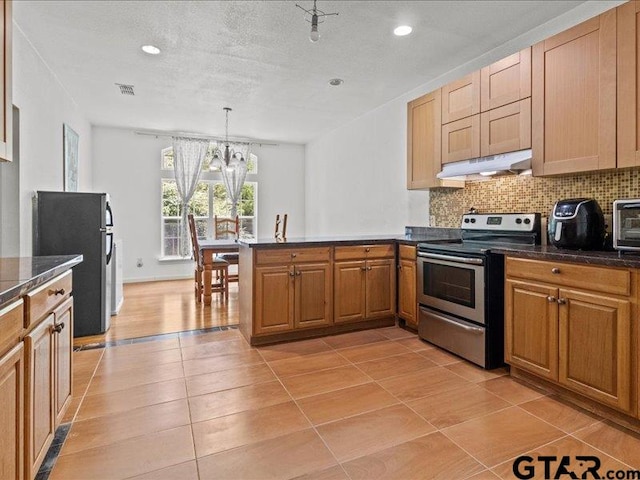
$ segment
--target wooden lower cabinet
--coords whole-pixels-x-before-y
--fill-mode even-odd
[[[72,399],[72,380],[73,376],[72,369],[73,335],[73,298],[70,297],[54,311],[55,324],[53,329],[54,335],[54,361],[55,421],[56,425],[60,424],[65,413]]]
[[[558,297],[561,304],[559,310],[559,380],[562,385],[606,404],[624,411],[631,411],[631,349],[632,345],[631,306],[629,301],[607,296],[561,289]]]
[[[417,280],[416,261],[400,258],[398,266],[398,316],[406,321],[407,325],[417,328],[418,321],[417,312],[417,301],[416,294]]]
[[[15,346],[7,353],[0,357],[0,405],[2,405],[0,412],[0,478],[8,480],[19,480],[23,478],[24,458],[24,397],[24,346],[22,342]]]
[[[593,283],[593,291],[565,287],[561,282],[572,283],[573,276],[562,277],[563,270],[586,278],[596,278],[601,267],[557,263],[554,269],[558,277],[558,284],[547,284],[521,279],[528,273],[517,268],[522,266],[522,262],[508,258],[505,298],[505,363],[551,381],[591,399],[628,414],[636,413],[636,406],[631,402],[636,396],[637,367],[632,359],[637,353],[637,340],[632,336],[637,334],[637,320],[633,315],[637,308],[635,291],[625,295],[617,295],[595,290],[601,287],[599,283]],[[550,266],[549,262],[528,261],[528,265],[542,269]],[[612,269],[612,273],[624,274],[630,271]],[[532,276],[540,269],[531,268]],[[602,290],[611,287],[602,284]],[[632,275],[637,279],[637,272]]]
[[[334,267],[334,279],[335,283],[334,296],[335,311],[334,316],[335,323],[356,322],[381,317],[392,316],[395,312],[395,284],[394,259],[376,259],[347,262],[335,262]]]
[[[331,281],[331,270],[329,262],[317,264],[296,264],[255,268],[256,288],[256,314],[255,335],[290,331],[296,329],[326,326],[332,324]]]
[[[54,438],[55,426],[54,403],[54,338],[53,333],[54,317],[52,313],[24,338],[26,363],[26,376],[25,427],[25,450],[26,454],[25,463],[25,478],[34,478]]]
[[[557,288],[535,283],[507,280],[505,295],[505,320],[506,362],[510,364],[527,370],[540,376],[554,381],[558,381],[558,317]]]

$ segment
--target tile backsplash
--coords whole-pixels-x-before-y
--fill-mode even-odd
[[[460,216],[474,206],[479,213],[490,212],[510,213],[529,212],[540,212],[543,217],[549,215],[556,201],[561,199],[582,197],[595,198],[600,205],[605,215],[612,215],[612,201],[621,198],[640,198],[640,168],[580,174],[560,177],[500,176],[484,181],[468,181],[464,189],[454,189],[438,188],[430,190],[430,216],[435,222],[430,226],[445,227],[460,227]]]

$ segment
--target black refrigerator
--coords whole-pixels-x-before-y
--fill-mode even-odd
[[[110,269],[106,267],[110,263],[113,244],[113,217],[107,193],[55,192],[37,191],[34,203],[34,256],[83,254],[83,262],[74,268],[73,277],[74,319],[74,337],[93,335],[104,333],[109,328],[111,312],[110,299]]]

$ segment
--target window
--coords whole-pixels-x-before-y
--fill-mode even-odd
[[[207,158],[203,164],[203,169],[198,186],[189,204],[189,213],[194,215],[198,237],[203,239],[213,237],[213,228],[214,216],[223,217],[229,217],[231,208],[219,169],[211,171],[209,169],[213,155],[213,148],[210,148]],[[161,157],[162,181],[162,257],[175,257],[180,256],[180,249],[179,226],[182,212],[173,171],[173,148],[169,147],[162,150]],[[255,238],[257,231],[257,156],[250,154],[249,171],[241,195],[238,210],[240,234],[240,238]]]

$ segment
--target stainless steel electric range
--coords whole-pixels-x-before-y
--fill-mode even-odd
[[[419,333],[420,338],[439,346],[487,369],[497,368],[504,364],[504,257],[500,254],[492,253],[491,249],[506,244],[533,245],[540,244],[541,238],[540,213],[521,214],[463,214],[461,225],[461,240],[445,240],[418,244],[418,273]]]

